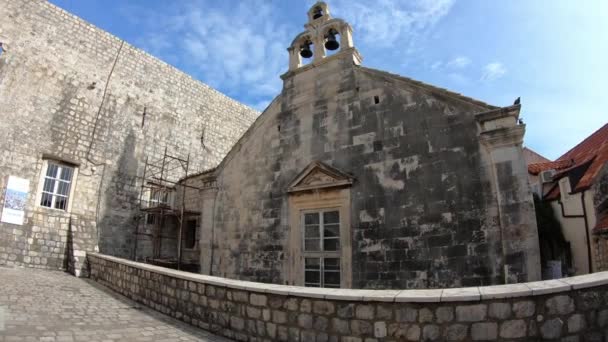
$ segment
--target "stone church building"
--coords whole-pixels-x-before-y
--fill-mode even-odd
[[[326,3],[319,2],[310,9],[305,30],[295,38],[289,49],[289,69],[283,76],[283,89],[216,168],[194,178],[212,185],[201,192],[201,273],[231,278],[293,285],[354,288],[423,288],[486,285],[539,280],[540,270],[537,228],[522,147],[525,125],[518,123],[520,105],[497,107],[407,78],[362,66],[362,58],[353,43],[351,27],[345,21],[332,17]]]
[[[520,104],[500,108],[407,78],[362,66],[362,57],[354,46],[351,26],[341,19],[333,18],[327,5],[320,1],[309,10],[305,31],[296,37],[287,51],[283,90],[261,115],[126,43],[43,0],[0,0],[0,152],[0,265],[68,269],[76,273],[87,269],[84,260],[87,250],[150,262],[156,255],[181,259],[184,239],[188,257],[197,261],[201,273],[237,279],[294,285],[353,288],[424,288],[484,285],[539,280],[540,270],[537,229],[522,147],[525,126],[518,123]],[[189,163],[191,171],[177,183],[169,201],[141,189],[159,184],[145,180],[149,160],[164,158],[166,150]],[[182,225],[163,232],[141,227],[154,224],[153,215],[141,208],[142,198],[167,210],[181,202],[195,219],[183,238]]]

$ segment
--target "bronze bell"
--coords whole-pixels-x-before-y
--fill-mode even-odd
[[[320,7],[316,7],[313,13],[313,20],[317,19],[323,16],[323,13],[321,8]]]
[[[337,50],[340,46],[340,45],[336,39],[336,33],[334,30],[330,30],[326,36],[327,41],[325,43],[325,48],[328,50]]]
[[[308,41],[306,42],[300,46],[300,55],[304,58],[309,58],[313,56],[313,53],[310,48],[311,43]]]

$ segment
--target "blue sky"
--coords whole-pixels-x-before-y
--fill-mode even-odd
[[[511,105],[516,97],[522,97],[522,117],[528,128],[524,144],[551,159],[558,157],[608,121],[608,19],[608,0],[533,0],[488,1],[484,0],[329,0],[332,15],[346,20],[353,25],[355,45],[364,57],[364,65],[403,75],[455,91],[498,106]],[[302,31],[308,9],[315,1],[277,0],[218,1],[206,0],[50,0],[55,4],[139,47],[234,98],[260,110],[282,89],[279,75],[286,71],[288,63],[286,48],[296,34]]]

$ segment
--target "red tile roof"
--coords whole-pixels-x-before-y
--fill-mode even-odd
[[[584,140],[562,156],[557,159],[556,162],[561,162],[573,160],[576,166],[584,164],[592,159],[591,164],[586,171],[577,184],[575,189],[572,189],[573,192],[585,190],[592,185],[596,177],[601,170],[603,165],[608,161],[608,124],[606,124]]]
[[[538,175],[540,172],[552,169],[557,170],[561,170],[569,167],[573,165],[573,162],[570,160],[566,160],[562,161],[548,162],[537,163],[533,163],[528,165],[528,172],[533,175]]]

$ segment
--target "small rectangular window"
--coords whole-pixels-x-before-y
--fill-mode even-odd
[[[74,168],[69,166],[52,162],[48,162],[47,168],[43,183],[40,205],[45,207],[63,210],[67,210],[69,197],[74,170]]]

